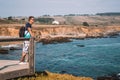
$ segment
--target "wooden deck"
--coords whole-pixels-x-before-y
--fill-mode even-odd
[[[11,72],[16,70],[29,69],[29,64],[28,63],[24,64],[19,64],[19,61],[15,60],[0,60],[0,74],[6,73],[7,72]]]
[[[12,78],[17,77],[28,75],[29,69],[29,64],[28,63],[24,64],[19,64],[19,61],[15,60],[0,60],[0,80],[4,80]],[[11,76],[10,77],[10,75],[11,75]]]
[[[12,79],[13,78],[24,76],[29,75],[33,75],[35,73],[34,58],[34,38],[29,39],[17,38],[18,39],[14,38],[9,38],[11,39],[0,39],[0,42],[6,42],[10,41],[11,42],[18,41],[22,41],[29,40],[30,41],[29,52],[29,57],[28,55],[29,62],[25,64],[19,64],[19,60],[0,60],[0,80]]]

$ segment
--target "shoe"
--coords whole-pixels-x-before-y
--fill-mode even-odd
[[[22,64],[28,64],[25,62],[19,62],[20,66]]]

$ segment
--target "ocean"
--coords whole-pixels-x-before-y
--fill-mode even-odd
[[[71,74],[77,76],[82,76],[91,77],[95,78],[99,76],[106,76],[120,73],[120,36],[115,36],[117,37],[105,38],[89,38],[82,40],[78,40],[72,39],[72,42],[62,43],[50,44],[44,45],[41,43],[36,43],[35,52],[35,67],[37,72],[47,70],[51,72],[60,73],[66,73]],[[19,59],[21,55],[21,50],[13,50],[15,51],[10,51],[9,54],[1,55],[0,53],[0,59],[4,59],[13,60]]]

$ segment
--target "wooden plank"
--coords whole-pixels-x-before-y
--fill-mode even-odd
[[[29,71],[30,75],[34,74],[35,72],[35,68],[34,55],[34,44],[35,46],[34,42],[34,38],[31,38],[30,41],[29,54]]]
[[[0,80],[3,79],[1,80],[8,79],[9,79],[22,76],[29,75],[29,64],[22,64],[20,65],[18,60],[0,60]]]
[[[0,42],[7,42],[20,41],[26,41],[27,40],[28,42],[29,38],[0,38]]]
[[[19,60],[0,60],[0,74],[3,73],[9,72],[17,70],[25,69],[29,69],[29,63],[23,64],[20,65],[19,62]]]
[[[16,41],[12,42],[0,42],[0,45],[10,45],[15,44],[13,45],[18,44],[22,44],[24,42],[22,41]]]
[[[18,70],[10,72],[7,72],[3,74],[0,74],[0,80],[3,80],[15,78],[24,76],[29,75],[29,69],[21,69],[23,70]]]

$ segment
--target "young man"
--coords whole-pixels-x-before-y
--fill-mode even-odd
[[[30,16],[28,20],[28,24],[27,22],[25,26],[26,31],[25,29],[25,34],[24,38],[29,38],[33,37],[32,29],[32,25],[34,22],[34,17],[32,16]],[[25,57],[29,57],[26,55],[28,55],[29,47],[30,42],[28,41],[24,41],[23,46],[22,56],[20,60],[20,63],[18,64],[25,64]],[[28,61],[28,60],[27,59],[27,61]]]

